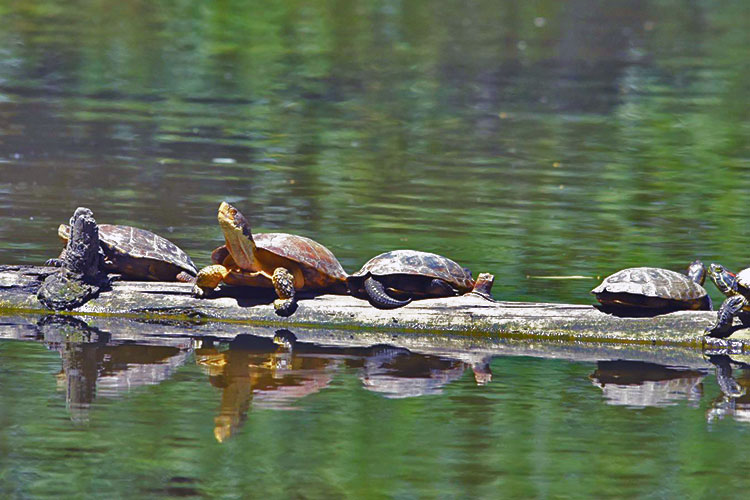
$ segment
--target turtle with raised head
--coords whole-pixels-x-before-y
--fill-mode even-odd
[[[275,310],[281,315],[291,314],[296,306],[296,291],[307,290],[346,294],[347,290],[346,280],[347,274],[331,251],[316,241],[302,236],[283,233],[266,233],[252,234],[248,221],[237,209],[224,201],[218,209],[218,219],[226,243],[212,252],[213,265],[207,266],[198,272],[193,290],[196,297],[208,296],[220,283],[236,286],[274,288],[278,296],[274,303]]]
[[[706,270],[704,264],[698,259],[689,265],[687,275],[661,268],[641,267],[623,269],[605,278],[599,286],[590,291],[601,304],[607,307],[629,309],[641,309],[657,311],[694,310],[711,310],[711,300],[703,286],[705,280]]]
[[[197,269],[188,255],[172,242],[150,231],[130,226],[99,224],[99,243],[102,255],[101,266],[104,271],[120,274],[123,278],[133,280],[172,281],[193,282]],[[62,223],[58,229],[58,235],[66,246],[70,236],[70,227]],[[65,248],[59,258],[47,260],[47,264],[59,266],[64,260]]]
[[[412,250],[396,250],[383,253],[371,259],[358,271],[350,276],[348,280],[352,295],[366,296],[373,306],[384,309],[391,309],[405,306],[414,299],[434,297],[445,297],[454,296],[470,292],[475,289],[475,285],[481,281],[481,289],[476,292],[489,298],[493,276],[488,274],[479,275],[483,278],[475,282],[470,271],[449,258],[432,253]]]
[[[719,309],[716,321],[714,325],[706,329],[706,335],[711,337],[720,338],[728,337],[733,331],[731,327],[735,316],[743,315],[750,310],[750,267],[735,274],[718,264],[712,263],[709,267],[708,274],[718,289],[727,297]],[[747,320],[747,316],[742,319]]]

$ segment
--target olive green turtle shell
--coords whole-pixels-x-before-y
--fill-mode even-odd
[[[474,285],[474,281],[469,270],[464,268],[454,261],[450,259],[437,254],[412,250],[397,250],[383,253],[371,259],[358,271],[350,276],[350,280],[361,280],[370,275],[376,276],[401,275],[419,276],[442,279],[463,293],[471,291]]]
[[[697,304],[707,298],[707,293],[705,289],[685,275],[670,270],[650,267],[635,267],[621,270],[605,278],[602,283],[591,291],[602,302],[604,297],[619,296],[617,302],[621,305],[636,305],[650,307],[647,303],[637,302],[630,302],[627,295],[661,299],[685,304],[686,308],[697,308]]]
[[[98,224],[100,243],[105,255],[105,265],[111,269],[131,277],[148,279],[171,280],[180,272],[184,271],[193,276],[197,274],[196,268],[190,257],[174,243],[150,231],[130,226],[118,225]],[[69,227],[62,224],[59,230],[61,238],[66,241],[69,236]]]
[[[258,248],[271,252],[299,264],[305,279],[305,288],[324,288],[339,282],[343,283],[348,275],[332,252],[323,245],[307,237],[284,233],[258,233],[253,235],[253,240]],[[222,264],[229,253],[225,245],[214,250],[212,254],[212,261],[217,264]],[[233,281],[241,285],[242,277],[241,272],[233,275]]]

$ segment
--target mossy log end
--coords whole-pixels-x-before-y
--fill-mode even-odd
[[[273,293],[246,289],[225,289],[214,299],[196,299],[191,294],[191,285],[180,283],[128,282],[122,281],[113,283],[113,287],[75,310],[75,314],[101,314],[171,320],[217,320],[282,327],[309,327],[411,332],[449,332],[489,337],[505,336],[565,340],[579,340],[631,343],[649,343],[700,346],[704,343],[703,331],[716,319],[716,311],[682,311],[650,317],[627,317],[610,314],[590,305],[493,301],[472,293],[460,297],[420,300],[398,309],[378,310],[365,301],[349,296],[324,295],[313,297],[302,296],[296,311],[290,317],[280,317],[273,311]],[[48,312],[35,296],[41,283],[55,268],[30,266],[0,266],[0,312]],[[733,333],[731,340],[741,344],[750,343],[750,330],[741,328]]]

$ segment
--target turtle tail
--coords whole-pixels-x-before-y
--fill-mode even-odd
[[[405,306],[410,303],[412,299],[400,300],[393,298],[386,293],[383,283],[382,283],[371,276],[365,280],[364,284],[365,290],[372,304],[376,307],[383,309],[393,309]]]

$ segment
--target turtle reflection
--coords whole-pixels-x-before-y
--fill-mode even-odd
[[[721,392],[711,403],[711,407],[707,413],[707,420],[711,422],[730,416],[738,421],[750,422],[750,398],[748,394],[750,386],[750,365],[739,361],[727,355],[709,355],[708,359],[715,367],[716,379]],[[732,366],[740,368],[740,372],[734,372]]]
[[[58,388],[65,391],[67,408],[74,422],[87,422],[90,406],[96,397],[116,397],[140,386],[157,384],[167,379],[186,361],[191,350],[178,346],[150,345],[131,343],[112,343],[110,335],[74,317],[68,316],[46,316],[37,323],[38,334],[44,341],[48,348],[59,352],[62,359],[61,371],[56,375]]]
[[[371,355],[365,358],[361,379],[366,389],[380,394],[388,398],[404,398],[435,394],[440,394],[444,385],[461,377],[465,370],[467,365],[459,360],[413,353],[406,349],[387,346],[374,346],[371,351]]]
[[[225,441],[241,428],[251,407],[287,410],[294,408],[296,400],[320,391],[330,384],[336,371],[344,369],[357,371],[366,389],[388,398],[405,398],[439,393],[445,384],[462,376],[467,367],[473,368],[480,384],[488,382],[491,377],[488,359],[483,359],[472,366],[460,360],[413,353],[407,349],[385,345],[362,347],[324,346],[298,341],[292,332],[279,329],[273,339],[250,335],[240,335],[224,349],[208,342],[195,351],[196,360],[208,375],[210,383],[222,391],[219,415],[215,417],[214,436],[220,442]]]
[[[291,409],[293,401],[319,391],[331,382],[333,370],[340,361],[330,357],[297,355],[279,340],[249,335],[241,335],[231,342],[228,349],[222,351],[210,343],[196,350],[196,361],[208,375],[211,385],[222,390],[219,414],[215,419],[214,436],[219,442],[223,442],[238,430],[246,419],[250,406],[280,409]]]
[[[703,391],[702,381],[706,374],[695,370],[674,368],[646,362],[637,361],[615,360],[615,361],[597,361],[597,368],[589,377],[593,384],[601,388],[608,404],[640,408],[654,406],[664,406],[677,404],[678,400],[685,399],[693,405],[698,405]]]

